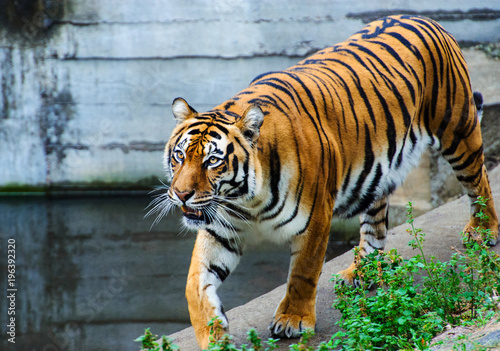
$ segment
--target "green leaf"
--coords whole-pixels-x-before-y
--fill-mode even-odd
[[[142,335],[133,340],[135,342],[142,342],[145,338],[146,336],[144,335]]]

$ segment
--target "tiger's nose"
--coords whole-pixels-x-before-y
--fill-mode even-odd
[[[179,199],[181,201],[185,204],[187,200],[188,201],[194,194],[194,191],[188,191],[180,192],[175,189],[174,190],[174,191],[176,195]]]

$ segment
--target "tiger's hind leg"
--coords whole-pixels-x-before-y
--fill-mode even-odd
[[[484,224],[485,229],[491,229],[491,236],[486,243],[492,246],[496,244],[498,240],[499,226],[497,214],[495,209],[490,186],[486,169],[484,165],[484,160],[482,138],[480,128],[480,121],[476,113],[476,108],[470,98],[469,117],[466,122],[460,118],[450,119],[456,121],[455,125],[448,125],[447,129],[453,130],[453,133],[444,133],[441,139],[441,153],[450,164],[455,172],[457,178],[467,191],[470,203],[470,213],[471,215],[469,223],[465,226],[464,231],[470,239],[482,241],[484,238],[479,237],[476,228],[480,227],[480,219],[475,216],[482,209],[476,202],[479,196],[489,200],[486,203],[486,207],[483,211],[489,218],[488,222]],[[474,99],[478,104],[477,99],[478,93],[474,93]],[[481,106],[477,105],[477,110],[480,114],[481,110]]]
[[[477,178],[480,178],[478,182],[469,181],[469,177],[461,184],[474,185],[468,189],[467,188],[471,209],[470,207],[471,217],[469,223],[464,227],[464,232],[470,240],[478,241],[481,242],[485,240],[488,245],[493,246],[497,244],[500,229],[497,214],[494,205],[486,169],[484,165],[479,169]],[[481,228],[481,220],[476,216],[482,209],[480,205],[476,202],[480,196],[487,200],[485,209],[483,209],[483,213],[487,215],[488,219],[486,223],[482,223],[483,227],[482,229],[490,229],[490,234],[489,238],[482,238],[476,229]]]
[[[358,286],[363,283],[355,278],[354,270],[357,268],[358,261],[374,251],[384,250],[386,239],[386,235],[388,227],[388,198],[384,197],[371,205],[366,212],[360,215],[360,221],[361,225],[360,230],[359,254],[348,268],[339,272],[342,278],[344,283],[351,284]]]

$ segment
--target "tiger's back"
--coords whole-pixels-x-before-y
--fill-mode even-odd
[[[183,210],[185,225],[198,230],[186,291],[192,321],[200,346],[208,343],[208,321],[216,315],[222,317],[224,327],[228,323],[215,290],[238,263],[246,240],[255,237],[291,243],[291,260],[287,292],[277,309],[271,327],[273,334],[282,337],[297,337],[304,328],[314,328],[316,287],[326,250],[332,214],[345,217],[360,214],[360,256],[384,249],[387,229],[388,195],[400,184],[428,146],[438,149],[452,166],[471,199],[471,218],[464,230],[472,236],[479,224],[475,215],[479,210],[473,202],[480,196],[491,199],[491,192],[483,162],[482,141],[474,98],[465,61],[455,40],[436,22],[417,16],[392,16],[371,23],[344,42],[323,50],[284,71],[272,72],[259,76],[244,90],[207,113],[198,113],[182,99],[174,100],[173,111],[178,123],[165,149],[165,167],[173,180],[164,202],[158,201],[157,209],[179,206]],[[491,244],[495,244],[498,236],[498,220],[492,199],[484,212],[490,217]],[[354,263],[341,273],[346,282],[354,283]]]
[[[261,139],[273,141],[277,135],[286,140],[284,149],[297,149],[289,162],[302,167],[301,172],[310,168],[315,172],[308,179],[328,178],[332,194],[336,198],[335,213],[342,216],[352,216],[366,210],[375,199],[389,194],[404,180],[408,172],[419,160],[422,151],[429,145],[446,152],[456,141],[453,136],[443,138],[449,122],[453,125],[463,118],[467,129],[476,128],[476,119],[469,109],[475,110],[468,72],[457,42],[437,23],[419,17],[402,16],[388,18],[372,23],[343,43],[325,49],[282,72],[273,72],[257,77],[250,86],[232,99],[216,108],[242,113],[241,105],[258,104],[263,110],[272,109],[280,112],[268,114],[261,129]],[[324,162],[331,163],[332,167],[324,167]],[[293,159],[298,153],[300,160]]]

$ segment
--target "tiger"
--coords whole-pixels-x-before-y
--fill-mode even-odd
[[[209,342],[209,321],[216,316],[227,331],[228,323],[217,289],[235,268],[249,243],[264,240],[289,245],[291,254],[286,293],[277,307],[269,328],[274,337],[296,338],[306,329],[315,327],[317,282],[321,272],[333,217],[347,218],[360,215],[359,255],[363,257],[385,247],[388,224],[388,196],[400,185],[426,149],[434,148],[449,162],[470,199],[470,219],[463,231],[477,241],[479,221],[475,215],[480,209],[476,201],[479,196],[489,199],[483,212],[491,218],[484,227],[491,230],[490,245],[495,245],[498,238],[498,222],[484,161],[479,115],[482,110],[482,95],[472,91],[467,65],[456,40],[437,22],[421,16],[399,15],[386,17],[370,23],[343,42],[318,52],[287,69],[258,75],[246,88],[208,112],[198,113],[184,98],[176,98],[171,105],[176,124],[164,150],[163,163],[168,182],[163,193],[152,201],[152,211],[158,214],[157,220],[175,208],[181,208],[184,226],[197,232],[185,289],[190,318],[199,346],[205,349]],[[355,262],[338,273],[346,284],[356,284]]]

